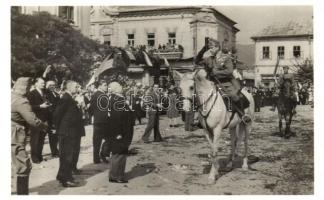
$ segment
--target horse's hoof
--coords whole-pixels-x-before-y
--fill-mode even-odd
[[[245,171],[248,171],[249,169],[248,165],[242,165],[242,169]]]
[[[285,135],[284,138],[286,139],[288,139],[292,136],[290,135]]]
[[[207,184],[210,185],[215,184],[216,181],[215,178],[208,178],[208,180]]]
[[[293,137],[297,137],[296,133],[294,132],[290,132],[290,135]]]

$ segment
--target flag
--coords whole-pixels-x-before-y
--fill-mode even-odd
[[[163,57],[164,61],[164,63],[168,68],[170,65],[168,61],[165,57]]]
[[[131,51],[125,50],[126,53],[130,60],[136,61],[134,60],[136,60],[135,56],[130,52]]]
[[[95,83],[96,79],[95,75],[94,73],[86,86],[86,88],[87,88],[94,83]]]
[[[151,67],[153,66],[153,65],[149,57],[145,51],[142,51],[142,53],[143,53],[146,64],[147,65]]]
[[[94,76],[97,77],[102,73],[107,70],[113,68],[113,59],[108,59],[110,60],[104,60],[98,68],[95,73]]]

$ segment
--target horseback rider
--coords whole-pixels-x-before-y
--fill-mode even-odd
[[[288,95],[293,102],[294,103],[293,112],[295,114],[296,114],[296,110],[295,110],[297,103],[297,97],[296,93],[297,91],[296,84],[295,80],[294,75],[288,72],[289,71],[289,67],[287,66],[283,66],[283,71],[284,73],[279,76],[278,83],[278,89],[280,90],[280,94],[281,93],[285,92],[283,90],[286,84],[288,83],[290,86],[290,92]]]
[[[249,102],[247,98],[241,93],[241,87],[240,83],[233,75],[234,67],[233,63],[233,59],[230,54],[227,54],[221,51],[220,43],[216,40],[208,37],[208,43],[204,53],[203,52],[203,56],[201,52],[196,56],[203,60],[199,63],[204,65],[210,80],[214,82],[225,94],[222,94],[223,96],[226,95],[232,100],[232,104],[233,112],[237,112],[242,119],[246,122],[250,122],[252,118],[244,114],[244,109],[249,106]]]

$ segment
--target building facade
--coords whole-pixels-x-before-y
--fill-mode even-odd
[[[290,73],[295,73],[297,69],[296,66],[307,61],[313,61],[313,26],[312,19],[308,21],[298,22],[291,22],[284,24],[276,24],[265,28],[258,34],[252,37],[255,43],[255,85],[258,86],[262,85],[266,87],[273,87],[274,81],[275,66],[278,65],[276,74],[282,73],[282,66],[288,66]]]
[[[90,38],[105,44],[118,47],[133,46],[146,46],[148,50],[153,49],[157,50],[157,54],[161,55],[167,59],[174,69],[182,71],[192,69],[192,60],[203,47],[208,36],[217,39],[225,47],[230,49],[235,47],[236,41],[236,34],[239,30],[235,26],[236,22],[227,17],[212,7],[181,6],[177,7],[163,6],[102,6],[92,7],[91,14],[91,18]],[[146,70],[138,66],[132,66],[128,69],[133,72],[131,76],[142,77],[142,82],[146,84],[152,81],[144,80],[149,77]],[[166,69],[161,69],[163,73]],[[134,73],[141,73],[136,75]]]
[[[66,20],[73,26],[77,29],[81,31],[82,34],[88,37],[89,37],[90,27],[90,7],[88,6],[23,6],[19,8],[20,13],[25,14],[33,14],[37,12],[47,12],[51,14],[59,17]]]

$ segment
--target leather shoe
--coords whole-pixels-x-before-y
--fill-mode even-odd
[[[75,175],[78,175],[82,173],[82,170],[78,169],[75,169],[71,172]]]
[[[128,181],[126,180],[121,180],[109,179],[109,182],[114,183],[128,183]]]
[[[63,187],[79,187],[79,184],[77,182],[73,181],[62,181],[61,183]]]
[[[98,164],[102,162],[100,160],[96,160],[95,162],[94,160],[94,164]]]

